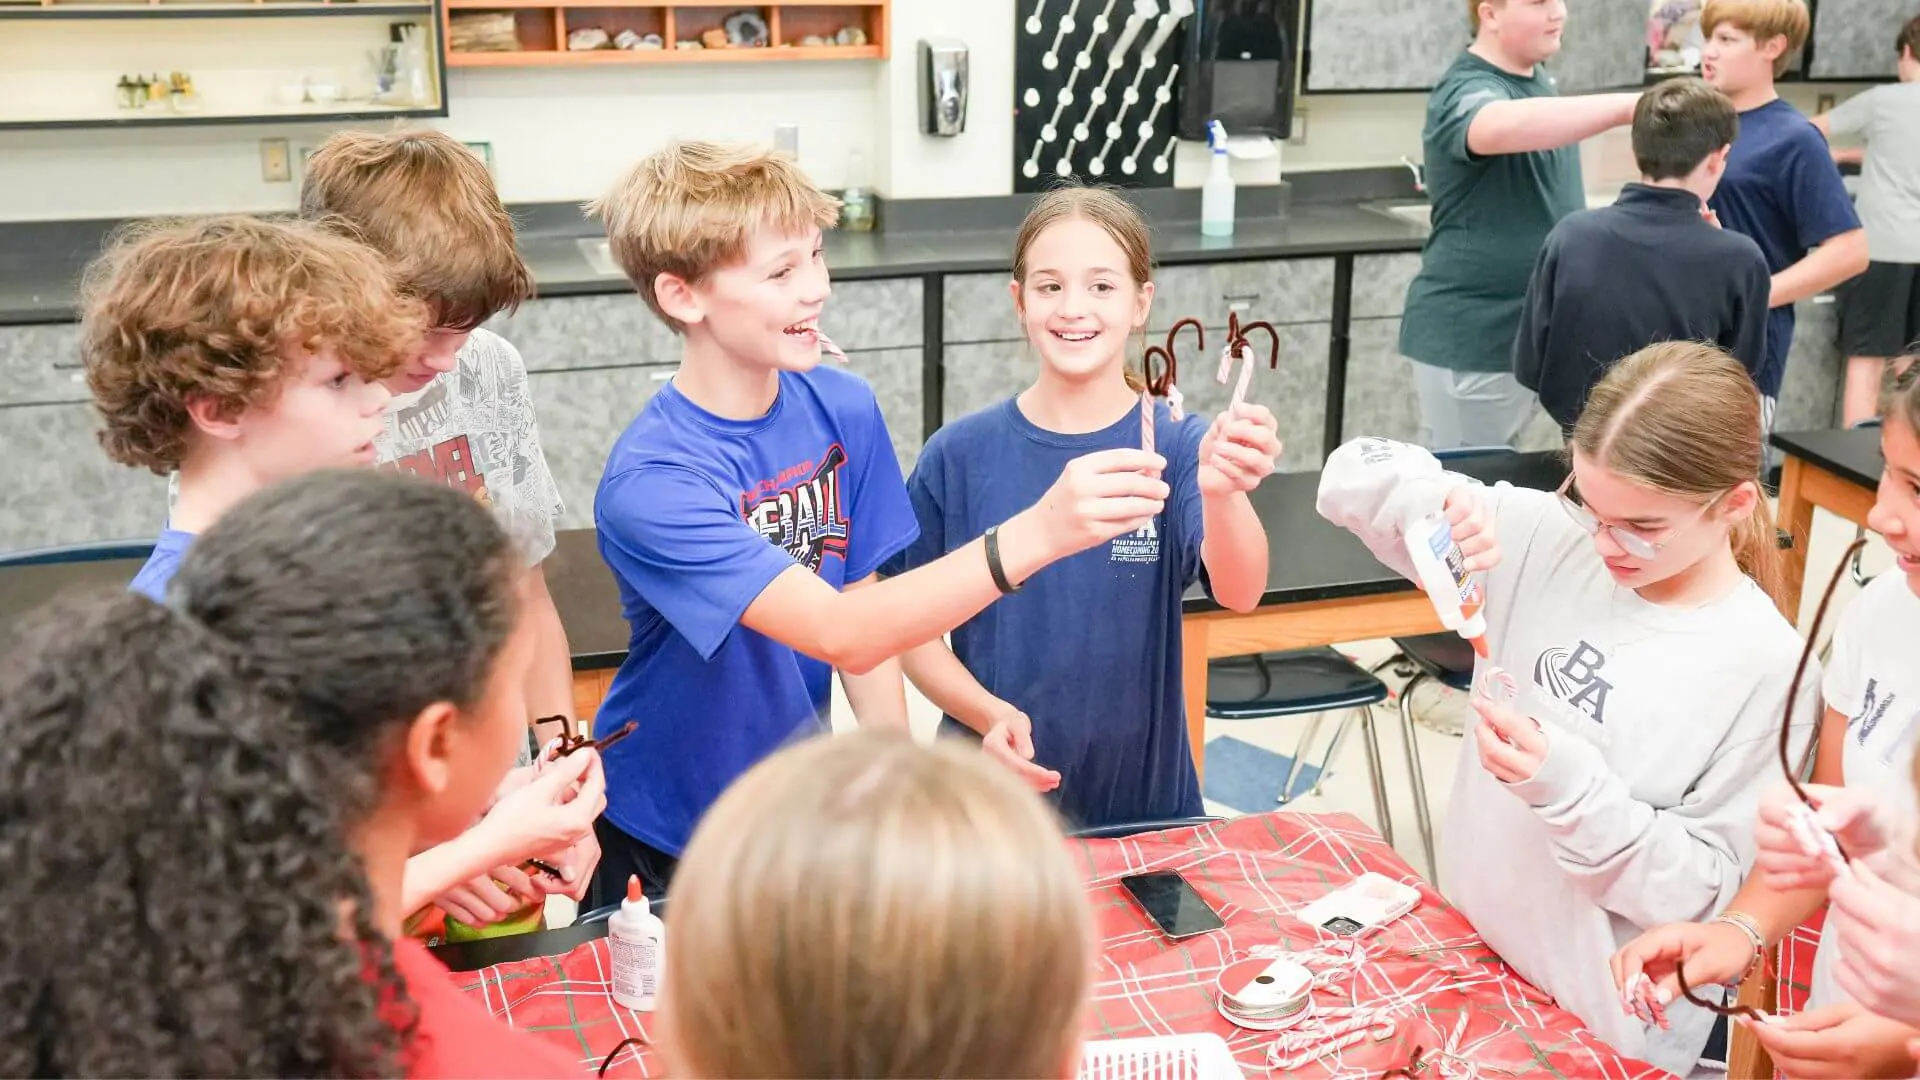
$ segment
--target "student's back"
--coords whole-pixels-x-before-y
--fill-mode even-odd
[[[1615,362],[1647,345],[1662,341],[1706,341],[1722,346],[1754,374],[1761,368],[1765,355],[1770,271],[1752,239],[1714,226],[1703,216],[1704,201],[1719,180],[1738,125],[1727,98],[1697,79],[1671,80],[1643,95],[1636,109],[1633,142],[1644,182],[1627,185],[1613,206],[1574,213],[1555,226],[1537,263],[1513,353],[1514,373],[1521,384],[1538,392],[1543,407],[1567,431],[1571,430],[1590,390]]]

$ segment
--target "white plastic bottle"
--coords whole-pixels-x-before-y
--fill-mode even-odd
[[[608,921],[612,969],[612,997],[620,1006],[639,1011],[654,1011],[664,971],[664,923],[652,911],[637,876],[631,876],[626,898]]]
[[[1235,204],[1235,185],[1230,172],[1227,150],[1227,134],[1222,124],[1215,120],[1209,122],[1209,140],[1211,148],[1211,167],[1202,189],[1201,232],[1208,236],[1231,236],[1234,230]]]
[[[1487,626],[1483,610],[1483,592],[1480,580],[1466,569],[1464,555],[1453,538],[1451,525],[1443,514],[1432,514],[1413,522],[1403,533],[1406,547],[1422,587],[1435,607],[1443,626],[1468,640],[1477,655],[1483,658],[1488,655],[1485,637]]]

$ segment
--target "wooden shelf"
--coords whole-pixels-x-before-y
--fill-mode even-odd
[[[158,0],[148,3],[92,3],[48,2],[29,4],[0,2],[0,19],[23,20],[73,20],[365,16],[428,15],[435,11],[432,2],[374,2],[360,3],[331,0],[280,0],[222,3],[165,3]]]
[[[443,37],[451,43],[455,13],[487,12],[513,16],[519,49],[507,51],[446,51],[448,68],[570,67],[800,61],[852,61],[887,59],[891,0],[803,0],[756,4],[732,0],[447,0],[443,9]],[[697,50],[676,48],[677,40],[698,40],[703,32],[719,27],[729,14],[745,10],[756,11],[766,20],[771,45]],[[566,48],[570,31],[589,28],[659,36],[664,48],[631,50],[609,48],[574,51]],[[809,35],[830,39],[842,26],[859,26],[868,42],[860,45],[801,45]]]

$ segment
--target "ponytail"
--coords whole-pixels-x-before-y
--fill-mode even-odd
[[[1749,516],[1734,526],[1731,536],[1732,551],[1739,568],[1759,586],[1792,621],[1798,613],[1789,610],[1795,599],[1787,591],[1785,562],[1780,550],[1779,535],[1771,508],[1762,490]]]
[[[21,621],[0,665],[0,914],[9,936],[0,971],[0,1075],[396,1075],[404,1070],[402,1018],[410,1008],[387,944],[371,926],[372,897],[359,862],[346,845],[326,756],[309,748],[285,707],[244,669],[236,646],[186,616],[131,593],[66,598]]]

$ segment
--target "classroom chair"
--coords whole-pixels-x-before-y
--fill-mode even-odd
[[[1361,726],[1379,832],[1391,845],[1393,832],[1371,707],[1389,698],[1387,684],[1330,646],[1220,659],[1209,663],[1206,710],[1208,717],[1229,720],[1269,719],[1305,715],[1313,717],[1297,745],[1277,802],[1284,806],[1291,798],[1306,757],[1327,714],[1338,711],[1343,715],[1322,759],[1312,792],[1318,794],[1328,770],[1356,719]]]
[[[120,560],[146,560],[153,553],[154,541],[105,541],[43,548],[12,552],[0,552],[0,569]]]

